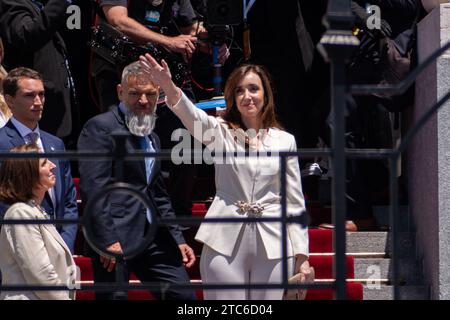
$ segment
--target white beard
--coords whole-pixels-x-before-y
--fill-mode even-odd
[[[156,113],[147,114],[143,115],[137,115],[132,112],[127,107],[127,111],[125,115],[125,122],[129,130],[133,135],[142,137],[143,136],[147,136],[151,134],[155,126],[156,120],[157,118]]]

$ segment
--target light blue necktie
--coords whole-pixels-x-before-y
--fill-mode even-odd
[[[154,152],[155,150],[153,147],[151,142],[148,137],[139,137],[139,141],[141,149],[142,150],[146,152]],[[146,177],[147,183],[150,183],[150,178],[151,172],[155,159],[152,157],[145,157],[145,165]],[[147,209],[147,219],[151,224],[152,220],[151,215],[149,209]]]

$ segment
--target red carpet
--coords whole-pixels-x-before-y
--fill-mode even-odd
[[[333,246],[332,248],[333,238],[333,230],[308,229],[309,237],[309,247],[310,253],[329,253],[333,252]]]

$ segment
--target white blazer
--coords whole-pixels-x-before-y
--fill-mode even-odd
[[[76,267],[70,251],[53,224],[32,225],[3,225],[0,234],[0,269],[2,273],[2,285],[68,285],[76,279]],[[13,300],[63,300],[74,299],[74,291],[23,291],[19,292],[3,291],[0,295],[0,299]],[[4,219],[48,219],[45,213],[41,211],[35,206],[20,202],[13,205],[6,211]]]
[[[246,217],[249,213],[243,213],[236,204],[239,200],[251,204],[258,204],[264,208],[261,216],[270,217],[281,217],[280,175],[279,158],[275,157],[242,158],[230,157],[226,158],[214,157],[215,171],[216,195],[205,217]],[[223,119],[209,116],[202,110],[195,107],[189,99],[183,94],[179,102],[170,108],[180,119],[192,135],[207,146],[206,151],[233,151],[244,152],[245,135],[243,130],[230,129]],[[206,244],[223,255],[232,256],[243,223],[202,223],[195,239]],[[287,215],[302,215],[305,211],[305,205],[302,191],[298,161],[296,157],[288,157],[286,169],[287,175]],[[282,259],[281,230],[281,223],[275,222],[258,222],[257,227],[269,259]],[[295,139],[292,135],[282,130],[270,128],[262,139],[263,147],[258,151],[297,151]],[[308,255],[308,230],[297,223],[292,223],[287,226],[288,234],[287,241],[288,257],[299,254]],[[256,147],[250,146],[250,151],[255,153]]]

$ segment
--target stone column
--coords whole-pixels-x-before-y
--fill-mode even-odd
[[[409,193],[410,205],[417,230],[418,253],[423,259],[424,264],[425,284],[431,285],[431,299],[450,299],[450,100],[436,113],[415,138],[408,150]],[[413,124],[417,122],[420,116],[450,90],[450,51],[439,58],[416,79],[416,97],[412,120]],[[441,4],[429,13],[418,25],[419,63],[450,40],[450,3]]]
[[[421,0],[423,6],[427,12],[429,12],[433,10],[434,8],[438,7],[440,3],[450,3],[450,0]]]

